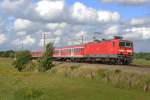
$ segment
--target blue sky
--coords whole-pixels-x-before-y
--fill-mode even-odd
[[[133,41],[135,45],[135,51],[140,52],[144,51],[149,52],[150,50],[149,44],[150,40],[150,13],[149,9],[150,1],[148,0],[142,0],[138,1],[134,0],[1,0],[0,3],[0,50],[16,49],[20,49],[21,45],[21,41],[24,45],[24,49],[30,49],[30,50],[42,48],[43,41],[42,37],[42,33],[47,32],[47,42],[54,42],[55,46],[64,46],[69,45],[80,44],[80,37],[83,36],[85,37],[85,42],[92,41],[93,32],[98,31],[102,33],[98,38],[111,38],[115,35],[122,35],[126,39]]]

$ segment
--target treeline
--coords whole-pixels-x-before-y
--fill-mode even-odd
[[[15,51],[11,50],[7,50],[9,51],[0,51],[0,57],[2,57],[13,58],[15,55]]]
[[[140,53],[136,53],[134,54],[134,58],[139,59],[141,59],[150,60],[150,53],[146,53],[142,52]]]

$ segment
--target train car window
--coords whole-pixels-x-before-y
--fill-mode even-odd
[[[76,48],[74,48],[74,53],[76,53]]]
[[[125,42],[121,42],[120,41],[119,46],[124,47],[126,46]]]
[[[132,47],[132,43],[128,42],[126,42],[126,46],[128,47]]]
[[[76,51],[76,49],[74,47],[73,50],[74,54]]]
[[[81,52],[81,48],[79,48],[79,52]]]
[[[54,54],[57,54],[57,50],[56,51],[55,49]]]
[[[132,47],[132,43],[130,42],[120,42],[119,45],[121,47]]]
[[[60,54],[60,50],[58,50],[58,54]]]
[[[79,49],[78,47],[77,52],[80,52],[80,48]]]
[[[56,50],[56,54],[60,53],[58,52],[60,51]]]
[[[70,52],[71,55],[71,49],[69,50]]]
[[[70,54],[71,53],[71,49],[68,49],[68,53]]]
[[[83,50],[83,48],[81,48],[81,53]]]
[[[56,49],[55,54],[57,54],[57,50]]]
[[[77,52],[77,48],[75,48],[75,54]]]
[[[75,48],[75,52],[78,53],[80,50],[80,48]]]

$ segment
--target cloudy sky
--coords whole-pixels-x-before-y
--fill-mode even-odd
[[[97,32],[95,35],[97,39],[107,38],[109,39],[113,37],[111,36],[118,35],[122,36],[126,39],[130,40],[134,42],[135,51],[139,52],[146,51],[150,51],[150,0],[0,0],[0,50],[21,49],[23,43],[23,48],[26,49],[33,50],[42,48],[43,40],[43,34],[45,32],[46,42],[53,42],[55,46],[61,46],[79,44],[81,43],[82,35],[85,43],[86,42],[92,41],[95,32]]]

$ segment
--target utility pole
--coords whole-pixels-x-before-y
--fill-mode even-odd
[[[44,31],[42,38],[43,36],[42,40],[43,38],[43,48],[45,51],[46,47],[46,37],[47,33],[45,32]]]
[[[14,60],[16,60],[16,53],[17,51],[15,47],[14,54]]]
[[[97,39],[96,38],[96,34],[99,35],[102,33],[100,32],[94,32],[93,35],[93,40],[96,41]]]
[[[23,51],[23,40],[21,38],[21,47]]]
[[[20,44],[21,48],[19,49],[23,50],[24,46],[23,39],[22,35],[20,38]]]
[[[46,35],[44,31],[44,38],[42,39],[44,39],[43,43],[44,49],[45,51],[46,45],[45,47],[46,43]]]
[[[82,34],[82,45],[84,43],[84,39]]]

